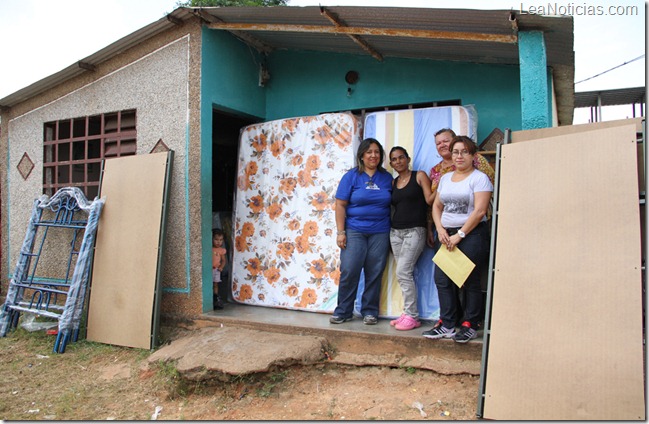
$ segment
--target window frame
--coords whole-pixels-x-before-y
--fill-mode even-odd
[[[64,119],[43,123],[43,193],[52,196],[61,187],[79,187],[90,200],[98,195],[102,161],[107,158],[137,155],[137,117],[136,108],[82,117]]]

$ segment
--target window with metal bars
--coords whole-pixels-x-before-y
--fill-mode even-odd
[[[90,201],[98,194],[102,160],[106,158],[135,155],[137,134],[136,127],[136,110],[126,110],[103,114],[48,122],[44,124],[43,189],[43,193],[52,196],[60,187],[79,187]]]

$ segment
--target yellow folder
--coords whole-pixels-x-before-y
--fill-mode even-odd
[[[451,252],[443,244],[438,250],[432,260],[460,289],[476,265],[456,246]]]

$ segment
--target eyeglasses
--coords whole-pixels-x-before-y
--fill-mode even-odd
[[[472,154],[469,151],[465,150],[460,151],[454,150],[450,153],[452,153],[452,156],[459,156],[457,155],[468,156]]]
[[[401,155],[397,157],[394,157],[390,158],[390,162],[396,162],[398,161],[407,159],[405,155]]]

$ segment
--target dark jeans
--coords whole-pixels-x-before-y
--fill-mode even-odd
[[[360,310],[363,316],[370,315],[378,317],[382,276],[386,264],[390,246],[389,232],[373,234],[367,234],[352,230],[347,230],[347,247],[341,250],[340,259],[340,278],[338,292],[338,303],[333,315],[347,318],[352,316],[361,273],[364,272],[364,288]]]
[[[482,318],[483,295],[480,280],[481,269],[488,255],[488,226],[483,221],[474,229],[456,246],[472,261],[477,264],[463,285],[464,297],[464,308],[463,312],[459,299],[460,289],[446,274],[435,266],[434,276],[435,282],[437,288],[440,306],[440,314],[444,327],[452,328],[464,321],[470,322],[472,328],[477,329],[479,323]],[[439,248],[447,248],[443,246]]]

